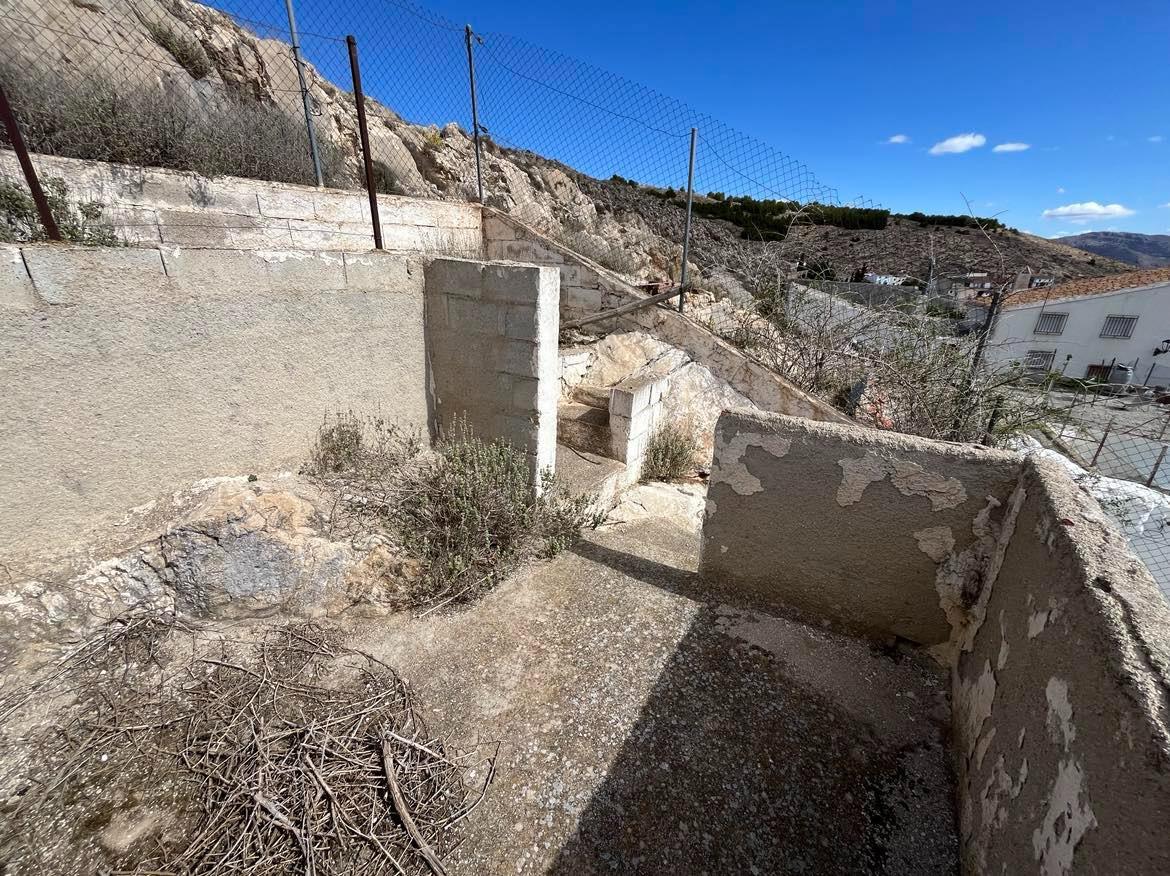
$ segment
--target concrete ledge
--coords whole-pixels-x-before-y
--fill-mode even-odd
[[[33,308],[36,303],[35,290],[22,256],[20,247],[0,247],[0,309],[25,310]]]
[[[732,585],[752,599],[786,606],[819,619],[832,619],[847,628],[929,644],[945,643],[962,620],[964,604],[976,597],[992,556],[1021,462],[1015,454],[756,412],[726,411],[716,424],[715,451],[703,531],[701,573]]]
[[[1026,460],[1019,486],[1020,510],[998,570],[962,643],[954,675],[953,704],[964,872],[1166,873],[1170,853],[1170,610],[1146,571],[1095,502],[1050,461]]]

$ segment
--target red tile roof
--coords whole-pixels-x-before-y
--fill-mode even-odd
[[[1162,283],[1170,282],[1170,266],[1158,268],[1127,272],[1098,277],[1080,279],[1045,287],[1033,288],[1005,295],[1003,308],[1012,308],[1040,302],[1091,296]]]

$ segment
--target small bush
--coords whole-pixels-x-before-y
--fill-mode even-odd
[[[7,64],[0,65],[0,74],[32,152],[137,166],[148,166],[190,171],[209,177],[226,175],[302,184],[316,184],[304,119],[292,117],[275,106],[218,86],[202,96],[150,85],[119,89],[111,82],[96,76],[83,80],[49,79]],[[346,185],[350,176],[342,147],[327,137],[317,137],[323,170],[328,185]]]
[[[71,242],[94,246],[112,246],[118,242],[115,234],[108,225],[97,224],[103,207],[94,201],[73,205],[69,199],[67,184],[61,178],[49,178],[41,181],[52,214],[64,239]],[[30,193],[22,186],[7,180],[0,180],[0,242],[36,242],[48,239]]]
[[[145,26],[156,43],[163,48],[196,80],[205,79],[213,70],[211,62],[202,46],[195,40],[190,37],[180,34],[165,24],[157,21],[145,21]]]
[[[537,496],[526,455],[505,442],[478,439],[463,420],[456,423],[436,454],[425,450],[417,435],[402,430],[380,418],[359,416],[351,413],[329,418],[320,429],[304,470],[336,494],[341,513],[354,535],[379,534],[422,563],[422,578],[410,584],[402,601],[413,607],[469,601],[492,587],[520,562],[533,557],[551,557],[573,543],[583,527],[599,525],[600,517],[590,510],[592,497],[568,494],[551,475],[543,475]]]
[[[692,472],[695,466],[695,456],[698,451],[698,444],[689,426],[680,427],[670,423],[665,423],[657,429],[650,439],[645,452],[641,475],[643,481],[668,481],[679,480]]]

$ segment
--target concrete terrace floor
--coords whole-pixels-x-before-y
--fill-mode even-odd
[[[443,617],[384,619],[358,631],[354,643],[394,665],[415,688],[423,716],[461,741],[502,740],[496,782],[463,827],[464,842],[445,859],[452,874],[946,873],[958,870],[953,781],[945,738],[949,718],[945,673],[923,655],[907,650],[885,650],[862,641],[728,604],[696,578],[698,534],[658,518],[601,528],[570,552],[513,576],[484,600]]]

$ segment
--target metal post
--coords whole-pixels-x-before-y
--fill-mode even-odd
[[[468,61],[473,134],[475,152],[478,199],[481,204],[484,202],[481,163],[480,127],[478,121],[476,80],[475,73],[473,47],[473,32],[471,27],[469,23],[465,27],[466,48]]]
[[[1156,359],[1151,365],[1147,374],[1147,377],[1143,385],[1148,386],[1152,377],[1152,373],[1155,368],[1157,364]]]
[[[997,316],[1002,294],[1002,289],[997,289],[994,293],[988,310],[988,314],[976,346],[973,356],[969,379],[969,383],[973,388],[984,353],[985,347],[989,337],[994,328],[994,322]]]
[[[1163,444],[1159,454],[1151,472],[1145,484],[1148,488],[1153,485],[1156,476],[1167,453],[1168,445]]]
[[[370,207],[375,248],[381,250],[383,245],[378,203],[371,156],[363,91],[362,87],[356,40],[352,34],[346,37],[349,54],[354,95],[356,106],[365,177]]]
[[[689,252],[689,241],[691,232],[693,193],[693,179],[697,133],[697,128],[692,127],[690,137],[686,211],[686,215],[680,281],[681,289],[678,306],[679,313],[683,313],[687,286],[687,267]]]
[[[992,445],[994,440],[994,430],[998,423],[1001,414],[1002,396],[996,396],[994,400],[993,406],[986,429],[984,437],[981,443],[988,446]]]
[[[1099,443],[1090,462],[1090,468],[1095,467],[1112,428],[1114,420],[1113,422],[1112,418],[1103,433]]]
[[[324,183],[314,125],[312,119],[312,105],[304,74],[303,63],[297,30],[292,0],[285,0],[286,10],[289,24],[291,45],[302,98],[307,132],[317,187],[323,187]]]
[[[0,84],[0,114],[10,142],[15,152],[36,207],[47,237],[53,241],[61,241],[62,237],[43,190],[40,185],[35,168],[30,159],[24,139],[3,87]]]

